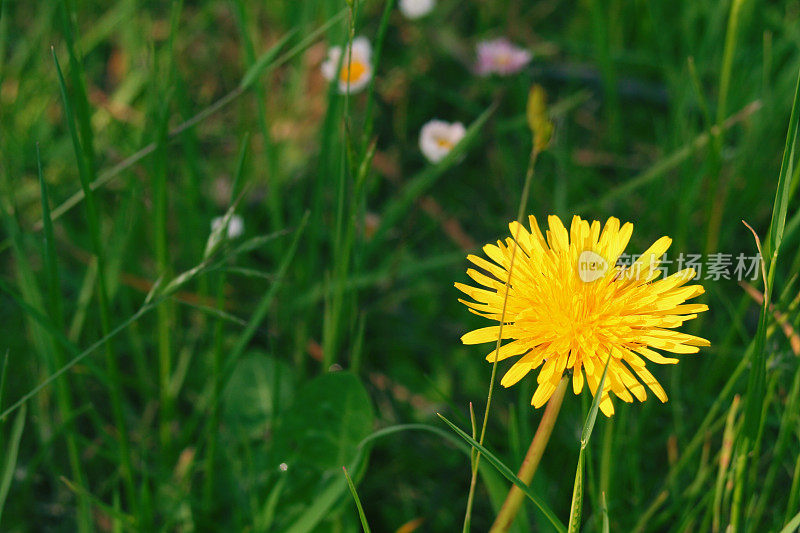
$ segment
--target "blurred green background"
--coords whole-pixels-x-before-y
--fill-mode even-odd
[[[361,525],[340,467],[347,465],[373,531],[459,531],[464,518],[471,469],[465,444],[435,416],[440,411],[469,432],[469,401],[482,419],[491,368],[483,359],[489,348],[461,346],[460,335],[486,323],[459,304],[453,282],[465,282],[466,254],[505,235],[519,204],[531,144],[524,108],[533,82],[546,88],[556,132],[549,150],[539,157],[528,203],[529,213],[604,220],[612,215],[636,225],[628,253],[639,253],[664,234],[675,239],[669,253],[756,253],[745,219],[766,240],[800,63],[800,1],[439,1],[430,16],[411,21],[383,1],[360,1],[354,18],[345,1],[17,1],[0,2],[0,174],[2,218],[0,352],[7,353],[3,374],[0,495],[2,531],[358,531]],[[773,303],[784,325],[767,328],[765,393],[756,398],[763,421],[744,472],[724,458],[741,451],[742,408],[731,408],[748,389],[749,350],[757,329],[760,306],[735,280],[703,281],[710,310],[683,330],[710,339],[712,346],[669,367],[651,367],[671,398],[670,402],[617,403],[614,419],[599,418],[588,452],[583,531],[601,531],[601,494],[605,492],[612,531],[712,531],[739,520],[741,531],[779,531],[800,509],[800,375],[796,353],[798,248],[797,171],[790,171],[788,222],[775,271]],[[564,521],[568,518],[580,431],[592,397],[569,395],[532,487]],[[531,375],[513,388],[495,390],[485,444],[516,472],[542,413],[529,407],[535,381]],[[345,44],[350,20],[356,34],[382,45],[372,89],[346,98],[331,88],[318,70],[329,46]],[[534,52],[532,64],[515,76],[483,78],[472,73],[476,42],[501,35]],[[418,150],[418,130],[433,117],[474,126],[454,156],[432,166]],[[488,463],[482,463],[473,514],[472,531],[486,531],[509,485]],[[209,241],[211,221],[234,207],[245,223],[243,237]],[[547,532],[552,527],[529,501],[514,530]],[[96,179],[89,201],[69,201]],[[43,205],[53,210],[53,226],[42,229]],[[64,74],[64,100],[54,55]]]

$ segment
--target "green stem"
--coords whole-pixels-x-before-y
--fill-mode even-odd
[[[565,376],[548,402],[541,420],[517,475],[526,484],[530,484],[536,471],[549,440],[562,405],[567,388],[569,379]],[[508,531],[513,523],[516,516],[525,497],[524,492],[513,484],[491,528],[489,533],[498,533]]]
[[[495,357],[493,361],[486,406],[479,440],[479,444],[483,445],[489,414],[494,387],[499,353],[503,335],[503,326],[505,322],[509,289],[512,274],[516,258],[517,244],[523,215],[526,209],[530,188],[534,173],[535,164],[540,152],[534,143],[530,153],[530,158],[517,215],[517,229],[514,236],[514,244],[508,270],[508,276],[505,282],[503,304],[499,324],[498,338],[495,351]],[[478,469],[480,462],[481,454],[477,452],[472,467],[472,472],[466,512],[462,532],[468,533],[470,529],[472,508],[477,480]]]
[[[92,161],[87,158],[76,130],[71,101],[67,94],[62,71],[54,50],[51,46],[51,51],[55,64],[64,106],[65,117],[72,141],[85,201],[86,218],[89,226],[92,248],[97,261],[97,286],[101,331],[104,339],[110,339],[105,342],[105,353],[107,372],[109,380],[108,387],[115,427],[117,431],[116,438],[119,448],[120,475],[126,488],[129,505],[135,516],[138,510],[134,485],[128,432],[123,409],[122,382],[116,354],[111,341],[111,314],[106,279],[106,268],[105,253],[102,243],[100,221],[97,207],[91,185],[94,180],[94,166]]]
[[[222,375],[222,366],[223,344],[222,340],[224,324],[222,320],[217,319],[214,328],[214,347],[212,357],[212,377],[213,381],[209,439],[205,460],[205,474],[203,492],[203,508],[205,513],[210,513],[211,511],[216,472],[215,466],[218,438],[218,431],[220,418],[219,405],[223,386]],[[225,276],[223,272],[217,279],[216,298],[218,308],[224,309],[224,296]]]
[[[59,274],[56,259],[53,227],[51,221],[47,186],[43,176],[38,142],[36,147],[44,229],[44,254],[46,266],[49,301],[48,313],[55,326],[61,331],[65,330],[65,325],[60,288]],[[73,426],[64,430],[68,459],[73,478],[80,486],[87,486],[82,468],[75,436],[77,432]],[[66,380],[60,380],[56,389],[56,395],[61,422],[65,424],[72,419],[73,407],[70,388]],[[82,494],[78,496],[78,513],[76,518],[78,529],[82,533],[92,530],[91,511],[88,500]],[[63,348],[54,340],[52,344],[53,358],[53,367],[50,371],[53,372],[64,365],[64,353]]]

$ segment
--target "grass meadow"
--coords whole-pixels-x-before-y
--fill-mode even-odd
[[[0,8],[0,531],[453,532],[457,531],[790,532],[800,530],[800,166],[796,164],[800,52],[800,1],[744,0],[714,2],[639,0],[436,1],[424,16],[409,17],[407,0],[207,1],[3,0]],[[468,255],[509,235],[509,222],[534,214],[545,230],[548,216],[634,223],[627,254],[642,253],[663,235],[673,239],[666,259],[701,256],[704,311],[679,329],[711,342],[673,364],[647,364],[670,400],[615,401],[613,417],[587,388],[534,409],[537,369],[509,388],[499,384],[511,360],[486,361],[487,346],[463,345],[461,336],[493,322],[469,312],[453,283],[470,283]],[[502,37],[520,48],[520,65],[509,72],[508,55],[492,73],[479,63],[478,44]],[[461,124],[427,143],[420,131],[434,119]],[[595,368],[600,390],[615,383],[604,356]],[[542,460],[525,476],[520,468],[533,441]],[[742,277],[736,258],[757,256],[764,260]],[[516,484],[517,507],[503,510],[510,488]],[[362,36],[369,56],[353,43]]]

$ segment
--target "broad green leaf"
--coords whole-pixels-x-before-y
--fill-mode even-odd
[[[256,353],[242,358],[237,364],[229,381],[223,392],[222,405],[223,418],[225,422],[252,437],[261,436],[281,407],[287,405],[290,400],[293,387],[293,373],[287,364],[267,355]]]
[[[291,471],[296,465],[324,470],[349,465],[357,453],[359,443],[371,433],[373,422],[373,410],[369,396],[361,383],[355,375],[346,371],[323,374],[311,380],[296,392],[293,403],[280,417],[280,421],[274,431],[273,459],[276,464],[286,463]]]

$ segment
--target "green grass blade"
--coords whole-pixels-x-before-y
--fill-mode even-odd
[[[780,533],[796,533],[800,527],[800,512],[798,512],[786,525],[785,527],[781,529]]]
[[[50,217],[49,198],[47,186],[43,176],[39,147],[37,142],[37,163],[41,200],[44,235],[43,252],[46,273],[48,300],[49,304],[48,311],[55,328],[63,333],[65,326],[59,272],[56,258],[55,241],[52,222]],[[84,477],[81,466],[75,434],[67,429],[66,434],[67,453],[72,474],[80,483],[84,483]],[[59,413],[62,420],[68,420],[72,418],[72,395],[67,382],[63,379],[58,385],[56,393]],[[78,525],[81,532],[89,531],[89,525],[91,521],[91,511],[85,498],[79,497],[79,514]],[[63,365],[63,350],[57,341],[53,341],[53,371]]]
[[[355,487],[349,475],[345,466],[342,467],[350,492],[356,504],[357,509],[364,533],[370,533],[370,528],[363,510],[363,508]]]
[[[6,457],[4,469],[0,481],[0,517],[2,517],[3,510],[15,472],[19,448],[25,423],[26,411],[26,405],[23,404],[13,423],[9,446],[5,453]]]
[[[594,395],[590,410],[582,429],[578,462],[573,488],[572,499],[570,509],[570,515],[568,523],[569,533],[577,533],[580,529],[583,504],[584,478],[585,450],[591,437],[598,413],[600,402],[602,401],[604,386],[611,357],[609,353],[597,390]]]
[[[79,176],[86,201],[86,217],[92,245],[92,250],[97,259],[99,312],[102,335],[108,336],[111,330],[111,315],[106,277],[105,251],[102,243],[100,222],[93,192],[91,186],[94,174],[92,161],[86,156],[87,152],[81,149],[81,142],[78,137],[74,121],[71,102],[68,96],[63,74],[55,50],[51,47],[52,56],[55,64],[66,120],[78,165]],[[105,343],[106,363],[108,378],[107,387],[117,433],[117,442],[119,450],[122,480],[126,489],[127,500],[134,511],[137,506],[127,426],[125,420],[122,393],[123,388],[117,358],[111,342]]]
[[[501,474],[518,487],[527,495],[551,523],[558,532],[562,533],[566,533],[566,528],[547,504],[537,495],[533,491],[529,486],[524,483],[495,455],[466,433],[440,414],[437,415],[470,445],[478,450]]]
[[[135,529],[136,522],[134,517],[121,511],[115,506],[110,506],[85,488],[66,478],[61,476],[60,481],[71,491],[80,497],[89,500],[99,509],[101,509],[111,517],[127,526],[128,530]]]
[[[2,399],[5,389],[5,385],[7,377],[7,369],[9,353],[9,349],[6,349],[3,359],[2,369],[0,369],[0,405],[2,405]]]
[[[293,29],[286,34],[276,43],[260,56],[251,67],[247,70],[239,84],[239,88],[243,90],[250,88],[266,69],[272,65],[280,52],[293,37],[297,34],[297,30]]]
[[[40,186],[44,240],[44,258],[48,290],[50,313],[55,324],[63,329],[64,322],[63,313],[63,304],[61,295],[57,263],[52,221],[50,217],[49,198],[47,186],[43,176],[39,147],[37,142],[37,163]]]
[[[799,72],[794,96],[784,152],[778,182],[768,240],[764,248],[763,266],[766,273],[764,281],[764,299],[755,341],[755,346],[750,360],[752,366],[748,382],[745,414],[744,433],[751,443],[755,442],[761,421],[766,377],[766,364],[765,347],[768,322],[771,314],[769,309],[778,254],[785,227],[787,209],[791,184],[792,164],[794,157],[797,130],[800,119],[800,76]]]
[[[765,254],[775,256],[777,253],[783,238],[792,181],[792,172],[798,127],[800,123],[800,71],[796,84],[795,91],[780,171],[770,227],[769,239],[765,246]]]
[[[80,136],[83,152],[90,175],[94,175],[94,139],[91,122],[91,112],[86,83],[83,66],[76,50],[75,29],[73,22],[73,3],[67,0],[61,0],[60,5],[62,32],[64,36],[69,59],[69,74],[75,94],[76,116],[80,131]]]
[[[585,458],[585,449],[581,447],[579,454],[578,464],[574,481],[568,526],[568,533],[576,533],[580,531],[581,519],[583,503],[583,474]]]
[[[309,533],[318,530],[318,524],[328,516],[330,510],[341,497],[347,487],[346,481],[339,476],[335,476],[326,487],[322,490],[309,507],[303,514],[300,519],[294,522],[284,533]],[[366,450],[360,447],[356,456],[349,465],[349,469],[357,474],[355,476],[360,476],[366,467]]]
[[[607,372],[611,357],[611,355],[608,357],[595,395],[589,413],[582,429],[581,438],[581,448],[585,448],[587,445],[592,433],[596,420],[600,403],[602,398]]]

